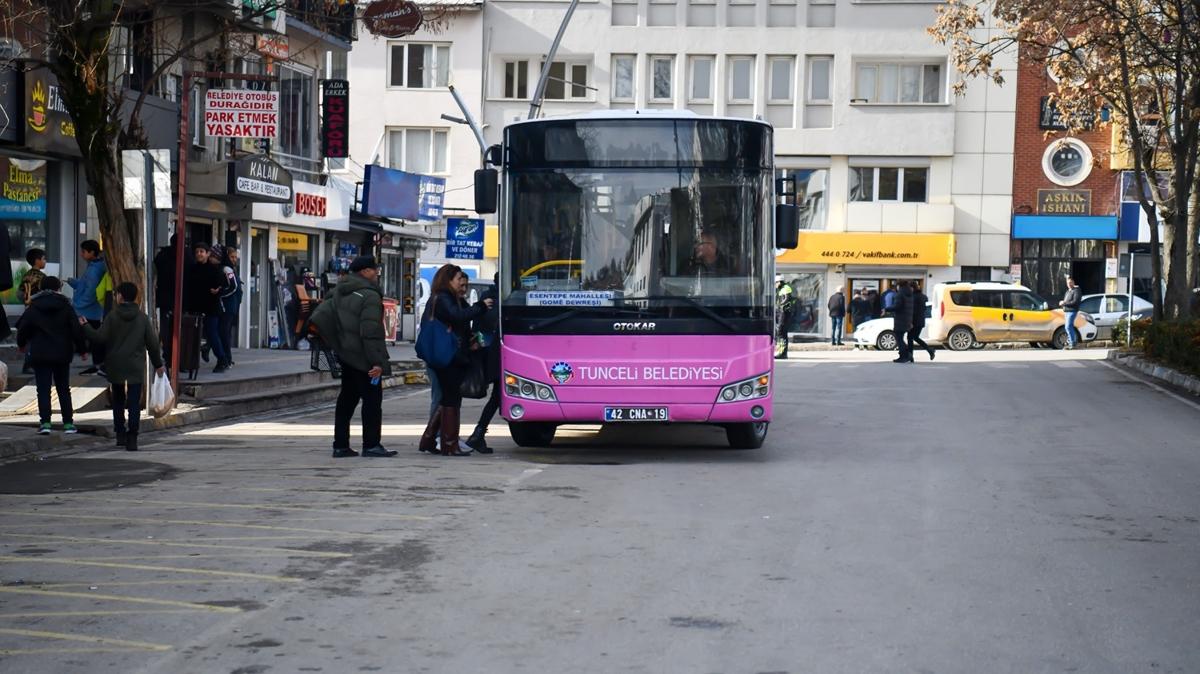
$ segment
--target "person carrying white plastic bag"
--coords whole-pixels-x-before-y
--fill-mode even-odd
[[[142,395],[145,383],[145,365],[147,354],[159,377],[165,373],[159,340],[149,319],[137,304],[138,289],[134,283],[124,282],[117,286],[116,297],[119,303],[104,319],[98,330],[80,319],[89,341],[107,346],[107,352],[104,363],[109,381],[117,446],[122,447],[129,451],[137,451]]]
[[[175,403],[175,395],[171,386],[169,378],[164,372],[156,375],[150,391],[148,402],[148,411],[156,418],[160,418],[170,413]]]

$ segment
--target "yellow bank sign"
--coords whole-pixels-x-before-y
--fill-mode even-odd
[[[785,251],[775,259],[778,264],[822,264],[941,266],[952,266],[955,260],[956,244],[954,234],[931,234],[855,233],[801,231],[797,249]]]

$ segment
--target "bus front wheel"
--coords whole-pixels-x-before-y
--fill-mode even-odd
[[[768,422],[749,422],[747,423],[728,424],[725,428],[729,445],[734,449],[756,449],[761,448],[767,436]]]
[[[509,427],[510,435],[515,443],[521,447],[547,447],[551,445],[556,431],[556,426],[550,423],[530,422],[517,422],[509,421]]]

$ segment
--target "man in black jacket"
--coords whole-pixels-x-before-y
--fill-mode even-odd
[[[900,281],[899,286],[896,292],[893,307],[894,331],[900,356],[892,362],[901,363],[913,363],[912,353],[906,338],[913,325],[913,318],[914,306],[912,290],[908,281]]]
[[[1078,340],[1077,336],[1078,332],[1075,326],[1075,320],[1078,314],[1082,300],[1082,291],[1075,283],[1073,277],[1067,275],[1066,280],[1068,288],[1060,305],[1065,313],[1065,328],[1068,339],[1067,349],[1074,349]]]
[[[912,293],[913,315],[912,325],[907,334],[907,345],[911,362],[914,344],[919,344],[929,355],[931,362],[935,357],[935,351],[919,336],[926,324],[925,306],[928,300],[927,296],[921,291],[920,287],[914,284]]]
[[[171,340],[171,331],[173,327],[173,314],[175,302],[176,264],[176,247],[178,234],[172,234],[168,244],[159,250],[154,257],[153,263],[155,274],[155,306],[159,311],[159,332],[161,336],[163,357],[166,362],[171,362],[170,350]]]
[[[500,405],[500,344],[498,330],[499,311],[498,300],[499,275],[495,274],[494,285],[483,293],[481,300],[492,300],[493,304],[484,315],[474,321],[473,327],[476,333],[486,341],[482,344],[485,372],[491,387],[491,393],[482,411],[474,431],[465,442],[472,449],[482,454],[489,454],[494,452],[486,443],[485,434]]]
[[[220,295],[225,284],[225,278],[220,266],[209,263],[209,246],[202,242],[195,242],[192,247],[195,263],[185,268],[183,305],[185,312],[204,316],[204,331],[210,347],[217,359],[217,364],[213,371],[218,374],[228,370],[229,354],[225,347],[220,328],[221,308]]]
[[[846,304],[842,289],[838,288],[830,298],[827,306],[831,322],[831,341],[832,345],[842,345],[842,337],[844,320],[846,313]]]
[[[31,352],[35,375],[40,423],[38,434],[51,434],[51,408],[50,389],[53,384],[58,394],[63,421],[63,433],[72,434],[77,432],[73,422],[73,408],[70,390],[70,365],[76,352],[83,352],[85,341],[83,332],[70,301],[60,293],[61,281],[56,277],[50,276],[42,280],[42,291],[35,295],[18,323],[17,347]]]

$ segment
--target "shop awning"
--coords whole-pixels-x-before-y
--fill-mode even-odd
[[[1013,217],[1012,238],[1019,239],[1070,239],[1115,240],[1118,234],[1118,221],[1116,216],[1059,216],[1037,215],[1017,215]]]
[[[416,241],[426,241],[432,238],[430,234],[422,229],[410,226],[393,224],[384,222],[379,222],[383,231]]]

